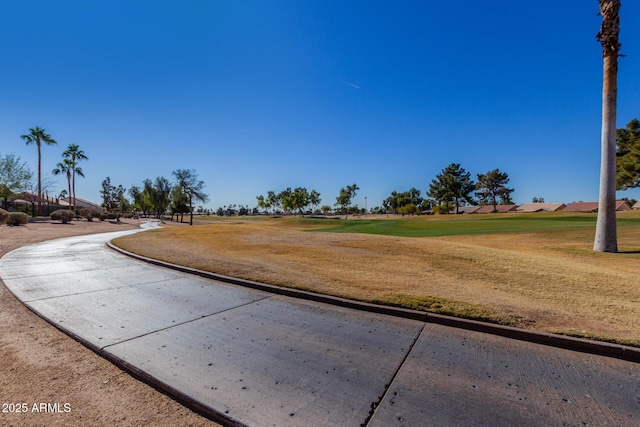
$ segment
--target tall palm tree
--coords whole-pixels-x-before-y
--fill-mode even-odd
[[[55,175],[67,174],[66,175],[68,183],[69,195],[71,191],[71,183],[72,165],[70,159],[64,159],[63,161],[58,163],[56,167],[52,172]],[[72,209],[71,203],[69,203],[69,209]]]
[[[616,205],[616,122],[618,58],[620,46],[619,39],[619,10],[621,6],[620,0],[599,0],[601,14],[603,18],[602,25],[597,37],[603,48],[603,63],[602,126],[601,143],[602,147],[601,158],[599,205],[594,246],[594,251],[609,252],[617,252]]]
[[[30,133],[29,134],[21,135],[21,139],[25,141],[27,145],[35,144],[37,146],[38,154],[38,213],[40,213],[41,205],[42,194],[41,153],[41,143],[43,142],[48,145],[54,145],[58,143],[40,127],[37,126],[29,129]]]
[[[87,160],[88,158],[85,154],[83,150],[81,150],[77,144],[70,144],[67,148],[63,153],[63,155],[71,160],[72,168],[71,172],[72,178],[72,192],[70,193],[70,197],[72,200],[74,215],[76,212],[77,203],[76,205],[75,181],[75,177],[76,175],[84,177],[82,169],[77,166],[77,162],[81,160]]]
[[[71,162],[73,166],[72,167],[72,180],[73,202],[73,206],[74,214],[76,213],[77,205],[76,201],[75,186],[75,176],[79,176],[83,178],[85,177],[85,176],[81,167],[77,166],[77,162]]]

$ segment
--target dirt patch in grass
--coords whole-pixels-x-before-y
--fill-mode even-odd
[[[218,425],[202,417],[145,384],[138,381],[47,323],[29,310],[12,295],[0,280],[0,393],[3,403],[27,403],[28,413],[0,413],[0,425],[7,426],[214,426]],[[46,222],[32,223],[19,227],[0,226],[0,256],[18,247],[51,239],[78,235],[117,231],[139,227],[139,221],[126,220],[119,224],[104,222],[74,222],[67,224]],[[62,411],[66,402],[71,412],[53,413],[30,412],[34,403],[59,403]]]
[[[227,275],[366,301],[378,302],[479,319],[550,332],[599,337],[635,345],[640,344],[640,280],[637,273],[640,226],[630,226],[619,229],[621,254],[604,254],[591,251],[594,230],[582,228],[528,232],[427,238],[410,238],[375,235],[316,232],[310,233],[305,230],[322,226],[312,222],[308,225],[303,221],[270,220],[246,223],[220,223],[201,226],[162,229],[117,239],[116,244],[127,250],[171,262]]]

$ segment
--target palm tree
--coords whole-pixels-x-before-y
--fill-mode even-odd
[[[40,213],[41,205],[42,194],[41,153],[41,143],[43,142],[49,145],[54,145],[58,143],[40,127],[36,126],[35,128],[29,128],[30,134],[21,135],[21,139],[25,140],[26,145],[34,144],[37,146],[38,154],[38,213]]]
[[[67,148],[63,153],[63,155],[71,160],[72,168],[71,172],[72,178],[72,191],[70,194],[70,198],[72,199],[74,215],[76,212],[76,204],[75,181],[75,177],[76,175],[84,177],[82,169],[77,166],[77,162],[81,160],[87,160],[88,158],[85,154],[83,150],[80,150],[78,144],[70,144]]]
[[[72,183],[73,201],[73,205],[74,215],[76,212],[77,206],[75,188],[75,176],[79,176],[83,178],[85,177],[85,176],[81,167],[78,167],[76,162],[72,162],[73,167],[72,168]]]
[[[621,5],[620,0],[599,0],[601,14],[603,18],[603,23],[597,37],[603,48],[603,61],[604,65],[602,101],[601,167],[600,180],[599,205],[594,246],[594,251],[609,252],[617,252],[616,207],[616,124],[617,84],[618,59],[620,46],[619,39],[619,10]]]
[[[68,159],[64,159],[63,162],[59,162],[56,167],[52,172],[55,175],[66,174],[68,184],[69,193],[70,195],[71,187],[72,162]],[[69,203],[69,209],[72,209],[71,203]]]

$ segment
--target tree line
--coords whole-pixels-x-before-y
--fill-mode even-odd
[[[303,216],[308,207],[315,207],[321,203],[320,194],[315,190],[308,191],[305,187],[298,187],[293,190],[289,187],[277,193],[269,190],[266,196],[261,195],[257,196],[257,208],[265,210],[274,210],[282,209],[286,213],[297,212]]]
[[[509,175],[497,169],[476,175],[476,180],[458,163],[451,163],[432,179],[424,198],[420,190],[413,188],[402,192],[394,191],[382,201],[382,205],[371,209],[375,213],[415,214],[430,209],[436,212],[458,212],[459,206],[472,205],[489,205],[512,204],[511,194],[515,189],[508,187]],[[175,181],[171,182],[162,176],[144,180],[141,186],[133,185],[127,190],[123,187],[113,185],[108,176],[102,183],[103,206],[114,214],[129,212],[140,212],[146,216],[160,217],[168,212],[182,221],[184,214],[191,214],[189,223],[193,222],[194,202],[208,202],[208,195],[203,192],[204,184],[193,169],[178,169],[172,173]],[[333,206],[321,205],[321,194],[315,190],[308,191],[305,187],[287,188],[279,192],[268,191],[266,195],[257,196],[257,208],[251,209],[241,206],[235,209],[235,205],[218,209],[218,215],[249,214],[263,212],[295,214],[304,215],[310,213],[328,214],[333,212],[346,215],[362,211],[356,206],[350,206],[359,189],[355,183],[341,188]],[[38,180],[33,184],[34,173],[20,157],[10,153],[0,156],[0,197],[4,206],[15,197],[35,187],[38,196],[36,200],[42,200],[43,191],[51,183],[42,184],[41,147],[45,145],[56,145],[57,141],[42,128],[36,126],[20,137],[29,145],[35,145],[38,149]],[[634,117],[624,128],[616,130],[616,177],[617,191],[640,187],[640,121]],[[62,154],[62,159],[51,172],[55,175],[63,175],[67,181],[67,190],[62,190],[58,198],[69,197],[69,209],[76,212],[75,177],[85,177],[80,162],[89,160],[84,151],[76,144],[69,144]]]
[[[515,190],[508,187],[509,179],[508,174],[497,169],[488,171],[484,174],[477,174],[477,181],[473,181],[470,174],[458,163],[452,163],[445,168],[432,180],[426,193],[427,198],[422,198],[420,189],[412,188],[404,192],[393,191],[389,197],[383,201],[383,212],[388,212],[405,215],[423,212],[430,209],[439,213],[459,212],[459,207],[466,205],[492,205],[495,212],[497,204],[512,204],[511,193]]]
[[[182,222],[186,212],[190,215],[189,224],[193,225],[194,202],[206,203],[209,195],[204,192],[205,183],[198,178],[197,172],[193,169],[178,169],[172,172],[175,179],[173,183],[163,176],[156,177],[155,180],[145,179],[142,186],[132,185],[128,191],[121,185],[115,186],[109,176],[103,181],[100,193],[103,199],[103,206],[110,211],[118,219],[120,214],[127,212],[139,212],[146,217],[162,218],[168,210],[171,214],[172,220],[174,216]]]
[[[391,213],[405,215],[411,215],[429,210],[442,213],[453,212],[458,213],[461,206],[470,205],[493,206],[494,212],[498,205],[513,204],[512,195],[514,189],[509,187],[509,174],[498,169],[490,170],[483,174],[477,174],[475,182],[469,173],[458,163],[451,163],[432,179],[424,198],[420,190],[413,188],[402,192],[394,191],[379,205],[370,210],[375,213]],[[623,128],[617,130],[616,169],[617,191],[640,187],[640,121],[634,118]],[[276,211],[282,208],[285,213],[303,213],[310,204],[314,206],[320,204],[319,193],[315,192],[317,202],[309,203],[309,196],[305,188],[287,189],[279,193],[269,191],[266,196],[257,196],[259,209]],[[360,209],[348,209],[351,200],[356,194],[357,184],[341,189],[335,205],[343,215],[356,212]],[[325,205],[313,212],[325,214],[334,211],[330,206]],[[544,202],[543,198],[534,197],[533,202]]]
[[[509,180],[508,174],[497,169],[491,170],[484,174],[478,174],[476,183],[471,178],[471,174],[457,163],[452,163],[433,179],[426,194],[428,198],[422,198],[420,189],[412,188],[403,192],[393,191],[389,197],[382,201],[382,207],[376,207],[371,210],[376,213],[415,214],[430,209],[443,213],[454,211],[458,214],[458,208],[463,205],[492,205],[495,212],[497,204],[512,204],[511,194],[515,189],[507,187]],[[306,209],[319,205],[321,200],[318,192],[314,190],[308,192],[306,188],[300,187],[293,190],[288,188],[278,193],[269,190],[266,195],[256,195],[258,209],[272,213],[284,211],[285,214],[297,213],[302,215],[306,213],[319,213],[326,214],[332,211],[331,207],[327,205],[313,211]],[[357,207],[351,207],[351,202],[360,189],[355,183],[340,189],[339,194],[336,198],[335,211],[344,214],[347,219],[349,214],[360,211]]]
[[[260,195],[256,196],[257,202],[257,208],[267,212],[275,213],[280,212],[287,214],[297,213],[303,216],[306,214],[317,213],[327,214],[333,210],[329,205],[325,205],[317,209],[321,202],[320,193],[315,190],[308,191],[305,187],[298,187],[293,190],[289,187],[277,193],[274,191],[268,191],[266,195]],[[337,209],[347,217],[350,212],[351,201],[359,188],[356,183],[341,188],[334,205]]]

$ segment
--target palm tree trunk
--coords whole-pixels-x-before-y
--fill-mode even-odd
[[[37,188],[38,194],[38,198],[37,202],[38,208],[38,212],[35,216],[40,215],[41,211],[41,199],[42,195],[41,180],[41,146],[40,141],[36,141],[38,153],[38,190]]]
[[[601,144],[602,144],[601,160],[599,205],[594,246],[594,250],[605,252],[617,252],[616,207],[616,92],[616,76],[615,65],[611,62],[617,62],[617,57],[611,58],[605,58],[605,74],[603,88],[603,103]]]
[[[604,252],[617,252],[616,207],[616,121],[618,52],[620,45],[618,40],[619,28],[619,20],[618,13],[620,6],[620,0],[600,0],[600,6],[603,22],[598,38],[603,45],[603,70],[601,160],[599,205],[594,246],[594,250]]]
[[[71,177],[69,173],[67,173],[68,185],[68,187],[69,195],[71,194]],[[71,211],[71,196],[69,196],[69,206],[68,207]]]
[[[73,212],[75,217],[76,213],[76,205],[75,186],[75,169],[73,169],[72,172],[72,195],[69,196],[72,198],[73,207]]]

